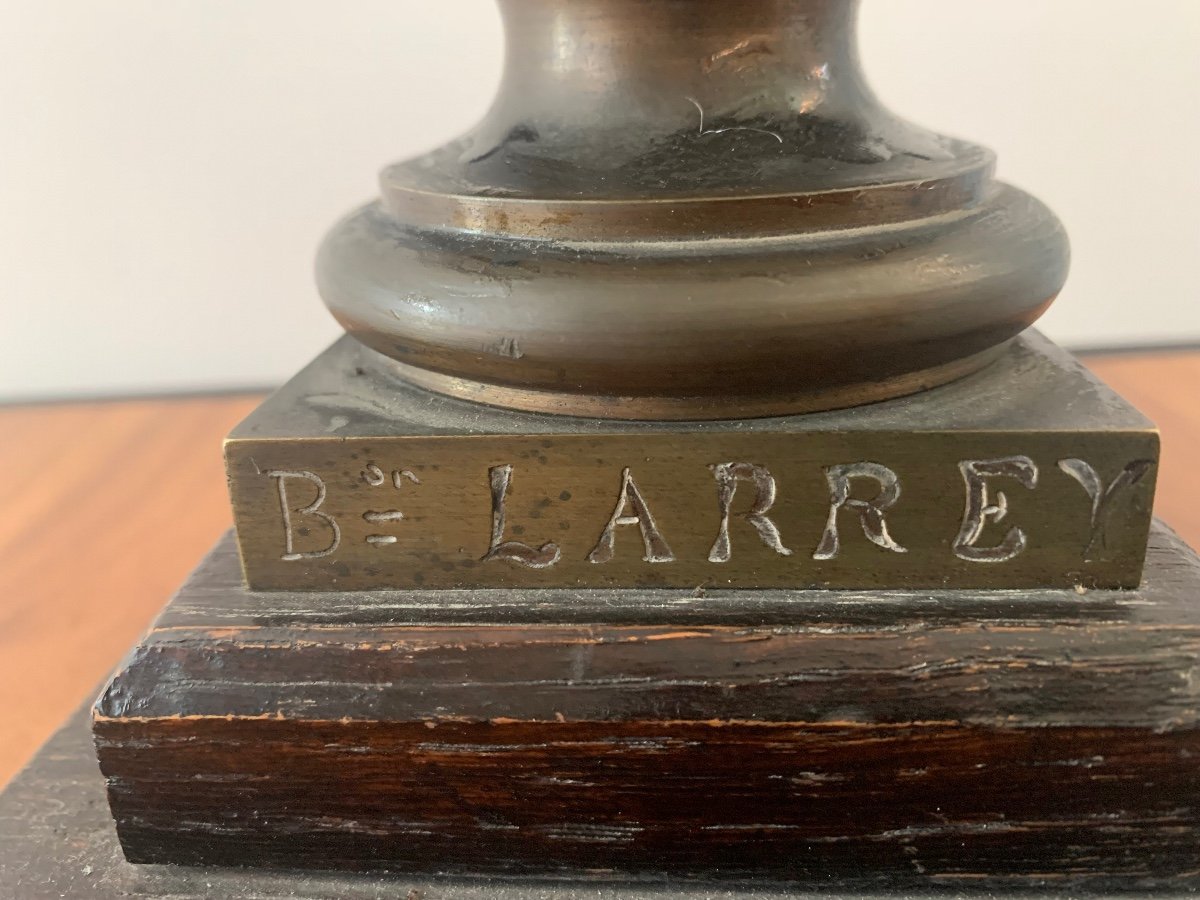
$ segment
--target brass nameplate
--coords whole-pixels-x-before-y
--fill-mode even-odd
[[[1158,450],[1157,432],[1044,340],[1027,338],[989,372],[913,398],[837,413],[743,422],[661,426],[564,419],[488,409],[425,394],[369,369],[370,353],[344,339],[255,413],[227,440],[226,451],[236,528],[248,583],[253,589],[342,590],[399,588],[567,587],[774,588],[1130,588],[1139,584],[1152,512]]]
[[[684,588],[1089,586],[1135,586],[1150,524],[1155,447],[1137,436],[1115,436],[1082,452],[1069,435],[1003,436],[887,433],[864,435],[616,435],[317,440],[298,445],[240,442],[229,449],[235,509],[248,580],[253,588],[328,589],[513,586],[656,586]]]

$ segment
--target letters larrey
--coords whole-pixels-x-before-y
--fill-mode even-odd
[[[867,540],[883,553],[906,554],[905,537],[889,527],[889,514],[905,501],[901,474],[875,460],[833,465],[823,469],[828,488],[827,506],[815,514],[825,515],[824,529],[816,547],[793,547],[772,515],[780,492],[776,476],[765,466],[746,461],[712,463],[704,476],[714,493],[711,548],[706,561],[717,567],[732,561],[737,540],[757,541],[781,558],[806,553],[815,561],[837,560],[848,540]],[[1010,491],[1036,492],[1046,475],[1027,455],[962,461],[958,465],[960,479],[957,497],[946,491],[946,501],[962,504],[961,525],[956,535],[949,535],[948,549],[958,560],[983,565],[1003,564],[1020,557],[1029,547],[1029,535],[1018,525],[1005,529]],[[280,521],[279,558],[287,563],[319,559],[335,554],[345,538],[341,522],[326,509],[327,482],[314,472],[272,469],[261,473],[273,480]],[[583,559],[595,567],[611,563],[622,531],[636,532],[646,565],[667,565],[678,561],[668,532],[655,516],[653,498],[642,492],[633,465],[619,470],[611,513],[605,521],[572,523],[578,528],[594,528],[595,537]],[[536,570],[553,568],[564,560],[564,551],[557,542],[528,543],[508,533],[508,495],[519,472],[507,463],[481,473],[479,503],[491,503],[491,532],[479,535],[478,562]],[[1108,482],[1086,460],[1072,458],[1059,460],[1054,476],[1073,479],[1079,486],[1079,500],[1090,512],[1090,534],[1079,555],[1086,561],[1104,545],[1108,513],[1123,494],[1139,483],[1154,464],[1146,459],[1133,460]],[[362,540],[381,551],[404,543],[405,510],[370,508],[360,513],[363,520],[376,528]],[[384,470],[372,462],[359,475],[366,486],[393,488],[401,499],[405,492],[429,489],[411,469]],[[742,536],[730,528],[739,520],[747,526]],[[749,495],[750,504],[734,502],[743,491]],[[305,549],[298,549],[297,534],[306,536]]]

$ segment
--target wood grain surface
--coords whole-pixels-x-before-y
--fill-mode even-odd
[[[0,472],[4,472],[4,515],[0,517],[0,707],[8,711],[0,731],[0,783],[7,782],[67,715],[101,680],[146,628],[181,581],[230,522],[220,449],[221,437],[258,403],[258,395],[12,407],[0,410]]]
[[[604,884],[593,881],[533,879],[466,878],[372,873],[254,870],[221,867],[147,866],[128,864],[119,848],[102,779],[97,777],[88,709],[81,709],[0,797],[0,895],[8,900],[44,900],[49,897],[79,900],[214,900],[382,900],[636,900],[830,900],[830,889],[806,890],[791,884],[752,884],[738,881],[673,883],[656,880]],[[939,900],[979,900],[986,896],[966,885],[937,892]],[[857,900],[897,900],[900,895],[886,888],[854,890]],[[1022,900],[1059,900],[1063,895],[1056,884],[1043,890],[1021,894]]]
[[[153,619],[173,591],[230,522],[220,451],[220,440],[261,398],[248,395],[8,407],[0,410],[0,470],[5,476],[5,515],[0,516],[0,707],[8,712],[0,732],[0,784],[7,782],[52,732],[97,687]],[[1200,444],[1200,352],[1099,357],[1089,361],[1094,370],[1162,427],[1164,442],[1157,511],[1193,545],[1200,544],[1200,468],[1193,464],[1194,447]]]
[[[783,878],[816,886],[835,876],[843,886],[1042,888],[1052,879],[1065,890],[1191,889],[1200,886],[1200,815],[1188,801],[1200,794],[1194,670],[1200,635],[1200,560],[1159,525],[1151,536],[1145,579],[1138,591],[755,591],[624,589],[617,591],[411,591],[249,593],[229,538],[210,554],[109,685],[95,709],[96,748],[125,853],[136,862],[564,876],[584,872],[595,878]],[[430,622],[427,610],[465,599],[458,623]]]

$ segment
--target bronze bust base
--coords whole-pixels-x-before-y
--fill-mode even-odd
[[[335,869],[462,877],[572,879],[573,886],[538,888],[570,897],[583,883],[755,884],[757,889],[928,890],[944,888],[1114,890],[1195,886],[1200,820],[1186,801],[1200,786],[1194,669],[1200,632],[1200,561],[1162,526],[1149,524],[1158,438],[1143,418],[1049,342],[1030,333],[989,370],[924,394],[853,411],[735,423],[631,424],[498,411],[402,387],[371,353],[344,339],[236,428],[226,447],[242,559],[230,535],[208,557],[109,685],[94,709],[95,742],[124,853],[134,863]],[[870,466],[840,495],[834,471],[867,458]],[[697,487],[664,493],[672,473]],[[900,473],[892,498],[881,470]]]
[[[912,396],[846,411],[722,422],[634,423],[507,411],[442,397],[396,380],[383,358],[345,337],[236,427],[224,445],[234,516],[247,584],[258,591],[647,588],[759,590],[763,589],[1012,588],[1136,588],[1140,583],[1154,496],[1159,436],[1147,420],[1058,348],[1032,331],[1007,347],[996,363],[971,377]]]
[[[228,538],[204,563],[106,689],[94,709],[94,736],[122,849],[132,862],[573,879],[576,885],[619,880],[837,890],[1200,888],[1200,712],[1198,680],[1200,561],[1151,518],[1159,447],[1154,426],[1029,328],[1054,299],[1067,273],[1064,229],[1039,201],[996,180],[989,151],[909,124],[883,107],[865,83],[854,44],[854,0],[503,0],[509,47],[503,85],[491,112],[466,137],[384,171],[380,198],[336,225],[317,259],[321,295],[348,333],[230,435],[225,452],[241,565]]]
[[[409,382],[449,395],[527,411],[637,420],[743,419],[859,405],[919,391],[978,370],[1046,310],[1064,284],[1069,254],[1066,236],[1056,217],[1036,199],[995,179],[995,156],[985,148],[919,128],[886,109],[867,86],[856,49],[857,0],[502,0],[508,51],[499,95],[482,122],[459,140],[384,170],[379,198],[336,225],[318,255],[318,282],[327,305],[351,335],[393,361]]]

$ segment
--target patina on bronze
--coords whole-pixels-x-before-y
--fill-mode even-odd
[[[1154,427],[1045,338],[1024,331],[1063,284],[1068,247],[1059,224],[1037,201],[994,180],[988,151],[911,127],[881,108],[864,83],[854,54],[854,0],[501,0],[510,39],[504,86],[488,118],[464,139],[384,172],[382,198],[339,224],[320,252],[323,295],[349,332],[230,434],[225,454],[242,568],[225,539],[116,674],[94,708],[93,729],[123,850],[131,861],[602,879],[730,879],[850,893],[947,888],[1195,888],[1200,870],[1200,681],[1196,677],[1198,560],[1151,519],[1159,449]]]
[[[349,333],[386,357],[409,382],[454,396],[526,410],[628,419],[744,418],[850,406],[914,392],[961,376],[988,363],[1050,304],[1065,279],[1068,251],[1061,225],[1038,201],[994,179],[990,151],[911,126],[882,107],[865,83],[855,49],[856,0],[500,0],[509,40],[501,93],[484,121],[464,138],[383,172],[381,200],[354,213],[333,231],[320,253],[319,280],[325,300]]]
[[[1033,334],[1018,339],[988,370],[928,392],[852,410],[736,422],[629,423],[497,410],[427,394],[370,365],[372,353],[346,337],[247,419],[225,443],[234,514],[248,584],[259,590],[612,587],[737,588],[1136,588],[1140,582],[1154,496],[1159,437],[1149,422],[1048,341]]]

